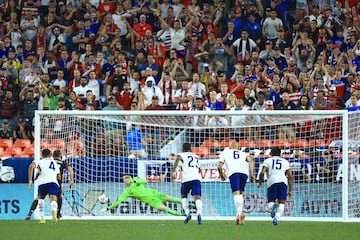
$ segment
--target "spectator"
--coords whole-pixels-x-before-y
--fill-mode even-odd
[[[162,75],[160,82],[158,83],[158,87],[160,88],[162,92],[164,97],[164,101],[163,104],[166,108],[168,110],[174,110],[176,106],[174,104],[174,98],[176,87],[176,82],[171,78],[171,74],[168,72],[164,72]]]
[[[250,63],[251,59],[252,53],[255,49],[257,45],[254,40],[249,38],[249,34],[247,30],[243,29],[241,32],[241,38],[239,38],[232,44],[230,48],[230,52],[232,52],[232,56],[234,57],[236,62],[240,62],[244,64],[245,65]]]
[[[29,139],[32,143],[34,140],[34,138],[32,134],[32,129],[31,127],[26,125],[24,119],[20,118],[17,121],[17,125],[14,129],[13,132],[13,136],[14,140],[19,139]]]
[[[176,155],[173,153],[171,153],[167,159],[166,162],[161,165],[160,170],[160,182],[170,182],[172,181],[172,177],[171,173],[172,173],[173,162],[176,158]]]
[[[145,85],[142,89],[141,91],[144,93],[145,98],[144,100],[145,106],[147,106],[151,104],[153,95],[158,97],[158,104],[162,105],[164,101],[164,97],[162,92],[160,88],[155,84],[155,80],[154,77],[150,76],[146,78]]]
[[[317,163],[315,166],[320,175],[320,182],[327,183],[335,183],[337,180],[337,165],[334,161],[333,156],[333,152],[331,151],[325,151],[323,154],[323,159],[326,161],[322,164]]]
[[[33,130],[33,120],[35,116],[35,111],[39,109],[38,108],[39,96],[35,96],[34,93],[34,89],[29,87],[29,85],[26,85],[21,91],[19,95],[19,98],[21,106],[20,117],[25,120],[26,125],[31,127]]]
[[[136,128],[134,124],[129,124],[127,128],[127,132],[126,139],[129,151],[130,154],[134,154],[136,157],[141,158],[145,158],[149,155],[148,154],[145,150],[144,146],[146,146],[146,140],[140,130]]]
[[[7,119],[3,119],[2,122],[2,128],[0,130],[0,139],[10,139],[15,140],[14,138],[12,129],[9,127],[9,123]]]

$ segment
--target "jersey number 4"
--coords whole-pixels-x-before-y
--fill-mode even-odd
[[[50,162],[49,169],[51,169],[55,171],[55,167],[54,162]]]

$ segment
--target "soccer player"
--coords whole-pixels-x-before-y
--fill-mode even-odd
[[[223,168],[224,164],[227,170],[227,174],[229,177],[232,192],[237,214],[235,222],[237,224],[244,224],[245,214],[243,211],[244,199],[242,194],[245,189],[245,186],[249,175],[250,175],[250,179],[253,183],[255,181],[254,172],[254,164],[252,156],[246,153],[239,150],[238,142],[232,142],[229,148],[225,148],[223,152],[220,155],[218,166],[218,170],[221,180],[225,182],[226,176],[227,177]]]
[[[62,216],[61,217],[62,199],[62,190],[61,186],[62,182],[62,178],[65,168],[69,173],[70,179],[69,183],[71,187],[74,183],[74,172],[72,167],[68,164],[66,160],[62,160],[62,158],[60,150],[55,150],[53,153],[53,158],[57,163],[59,167],[60,171],[60,179],[58,180],[59,186],[59,194],[57,197],[58,209],[57,213],[57,217],[59,220]],[[27,216],[26,216],[25,220],[30,220],[32,214],[36,208],[38,204],[38,199],[34,199],[34,200],[31,205],[30,209]]]
[[[166,194],[157,191],[156,189],[144,186],[147,182],[147,180],[139,177],[132,178],[130,175],[126,174],[123,178],[124,183],[128,186],[123,192],[119,198],[114,203],[107,207],[100,210],[102,213],[112,209],[118,206],[126,199],[130,197],[137,199],[147,204],[155,209],[177,216],[183,216],[184,213],[171,209],[163,204],[167,202],[181,203],[181,199],[172,197]]]
[[[51,208],[52,222],[55,224],[57,221],[57,207],[58,209],[57,197],[59,193],[59,188],[58,179],[60,178],[60,174],[59,167],[55,160],[52,159],[50,149],[43,149],[41,153],[41,159],[35,159],[30,165],[28,170],[29,188],[31,188],[33,181],[33,172],[36,167],[37,173],[36,171],[35,180],[38,186],[38,193],[36,197],[38,201],[40,218],[40,222],[41,224],[45,223],[44,214],[44,198],[49,194]]]
[[[60,150],[55,150],[53,153],[53,158],[57,163],[59,167],[60,171],[60,176],[62,177],[58,180],[59,186],[59,194],[57,200],[58,206],[57,217],[59,220],[62,216],[61,214],[62,202],[62,183],[64,171],[65,169],[68,171],[70,179],[69,178],[69,182],[70,188],[74,183],[74,171],[72,167],[70,166],[66,160],[62,158],[62,155]]]
[[[186,217],[183,223],[187,224],[191,219],[191,215],[189,207],[189,204],[187,200],[187,196],[191,189],[191,193],[194,197],[197,213],[197,222],[199,225],[202,224],[202,220],[201,215],[202,211],[201,190],[201,170],[199,161],[199,157],[195,154],[191,152],[191,145],[188,143],[183,143],[183,152],[179,153],[176,158],[173,168],[172,175],[174,179],[176,176],[176,170],[179,165],[182,170],[182,179],[181,188],[180,193],[181,191],[182,204]]]
[[[280,157],[281,151],[279,147],[274,147],[271,151],[271,157],[264,160],[259,178],[258,187],[260,188],[264,179],[264,174],[267,173],[267,189],[268,207],[271,211],[272,222],[275,226],[279,224],[278,220],[283,213],[287,196],[291,197],[292,192],[293,178],[292,173],[289,162],[285,159]],[[278,199],[278,206],[274,203]]]

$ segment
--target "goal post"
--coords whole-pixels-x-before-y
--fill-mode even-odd
[[[52,151],[59,149],[75,171],[75,184],[70,188],[66,171],[63,177],[63,200],[62,215],[66,218],[73,218],[158,219],[179,219],[164,213],[159,212],[136,200],[128,199],[115,209],[103,214],[98,211],[105,205],[98,202],[98,196],[104,194],[109,198],[109,202],[114,202],[125,188],[121,178],[125,173],[148,179],[148,186],[175,197],[180,197],[180,187],[181,171],[177,170],[177,178],[172,182],[165,176],[170,172],[166,164],[170,154],[180,153],[184,142],[191,143],[193,152],[199,155],[202,172],[202,195],[204,219],[234,220],[235,208],[228,180],[222,183],[217,171],[218,157],[222,150],[234,141],[238,142],[241,150],[254,156],[257,183],[262,163],[269,155],[271,147],[280,147],[284,158],[289,159],[294,178],[293,196],[286,202],[283,220],[316,221],[360,221],[360,172],[359,159],[360,135],[359,112],[337,111],[35,111],[35,158],[39,158],[42,149],[48,148]],[[266,187],[258,188],[256,183],[247,182],[244,194],[244,209],[248,220],[269,220],[270,216],[266,207]],[[181,204],[171,203],[167,206],[181,211]],[[329,174],[323,169],[332,167],[333,171]],[[328,163],[329,155],[334,164]],[[189,196],[188,201],[194,200]]]

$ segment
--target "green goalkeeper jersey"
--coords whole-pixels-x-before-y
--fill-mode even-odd
[[[126,188],[118,199],[113,204],[108,207],[108,209],[112,209],[116,207],[121,204],[124,200],[130,197],[130,198],[134,198],[146,203],[147,203],[151,200],[157,197],[158,192],[153,188],[143,186],[147,183],[147,180],[143,178],[135,177],[133,179],[133,183],[132,183]]]

